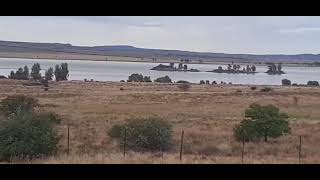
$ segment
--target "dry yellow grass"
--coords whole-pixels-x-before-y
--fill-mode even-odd
[[[48,92],[44,91],[41,87],[23,86],[23,82],[11,80],[0,80],[0,100],[8,95],[23,94],[37,97],[43,109],[55,112],[62,116],[64,120],[58,128],[61,137],[58,155],[50,158],[35,161],[35,163],[180,163],[178,156],[181,131],[185,130],[184,157],[184,163],[241,163],[241,144],[233,139],[233,127],[242,120],[244,110],[252,103],[273,104],[290,115],[290,125],[292,129],[292,134],[273,140],[267,143],[248,143],[245,147],[245,163],[297,163],[298,153],[299,135],[302,135],[302,154],[304,163],[320,163],[320,157],[320,120],[320,88],[304,87],[290,87],[274,86],[274,91],[263,93],[258,91],[263,87],[259,86],[255,92],[247,86],[226,85],[222,86],[202,85],[193,85],[189,91],[180,91],[178,85],[149,83],[92,82],[71,81],[67,82],[53,82]],[[157,157],[149,158],[153,155],[135,153],[124,160],[121,153],[121,149],[108,137],[107,132],[111,126],[132,117],[147,117],[150,116],[158,116],[171,122],[174,127],[174,148],[162,158]],[[65,155],[67,128],[68,123],[70,127],[71,142],[70,146],[72,155],[67,159]],[[236,92],[239,88],[243,92]],[[120,92],[120,86],[124,89]]]

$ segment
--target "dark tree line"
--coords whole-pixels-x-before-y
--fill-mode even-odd
[[[56,81],[68,80],[69,72],[67,63],[61,63],[61,65],[56,65],[55,70],[55,72],[52,67],[45,71],[45,73],[44,77],[42,77],[40,71],[41,71],[41,67],[39,63],[36,63],[32,66],[31,73],[29,72],[29,68],[26,66],[23,68],[20,67],[16,72],[12,71],[8,77],[11,79],[24,80],[31,80],[31,79],[35,81],[49,81],[53,80],[53,76],[55,76]]]

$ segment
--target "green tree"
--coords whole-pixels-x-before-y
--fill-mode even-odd
[[[51,66],[45,73],[45,80],[50,81],[48,80],[52,80],[53,75],[54,71],[53,73],[53,69]]]
[[[61,63],[61,79],[64,80],[68,80],[69,75],[68,64],[66,63]]]
[[[289,116],[285,113],[281,112],[278,108],[272,105],[263,106],[256,104],[251,104],[249,108],[245,110],[245,119],[238,125],[234,129],[235,136],[237,140],[241,140],[250,141],[258,140],[264,137],[264,141],[267,142],[269,137],[274,138],[290,133],[290,129],[288,120]]]
[[[57,65],[56,64],[54,73],[55,75],[56,81],[68,80],[69,75],[68,64],[66,63],[61,63],[61,65]]]
[[[256,67],[253,65],[251,68],[252,72],[255,72],[256,71]]]
[[[54,72],[56,81],[60,81],[61,79],[61,71],[62,73],[61,67],[57,64],[55,67],[55,71]]]
[[[29,71],[28,66],[24,66],[24,77],[25,79],[29,79],[30,78],[30,74]]]
[[[41,79],[41,75],[40,72],[41,68],[39,63],[35,63],[32,68],[31,73],[32,80],[33,79],[36,81]]]

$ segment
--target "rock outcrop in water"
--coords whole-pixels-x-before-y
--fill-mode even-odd
[[[178,68],[174,66],[174,63],[171,63],[168,65],[159,64],[158,66],[152,68],[151,70],[164,71],[171,71],[186,72],[200,72],[199,70],[195,69],[188,69],[187,65],[185,63],[184,65],[181,63],[178,64]]]

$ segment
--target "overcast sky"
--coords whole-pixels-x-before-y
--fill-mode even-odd
[[[320,17],[296,16],[289,17],[273,16],[266,17],[260,16],[206,16],[154,16],[136,16],[102,17],[86,16],[78,17],[74,16],[38,17],[22,16],[8,17],[0,16],[0,40],[19,41],[69,43],[73,45],[89,46],[104,45],[130,45],[138,47],[164,49],[170,49],[208,52],[231,53],[272,54],[292,54],[307,53],[320,54]]]

